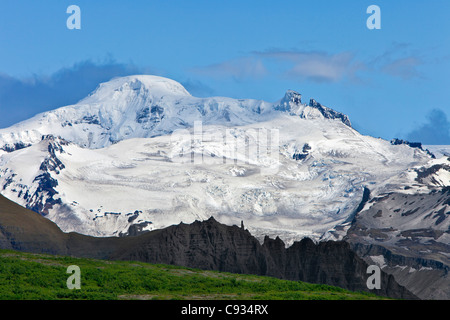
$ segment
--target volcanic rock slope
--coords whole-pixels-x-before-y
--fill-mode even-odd
[[[413,168],[402,174],[403,184],[393,185],[369,198],[362,208],[361,212],[357,213],[352,223],[343,228],[347,231],[344,239],[351,243],[355,251],[369,263],[378,265],[387,272],[394,275],[401,284],[406,286],[419,297],[426,299],[450,299],[450,293],[450,190],[449,184],[450,160],[446,158],[441,158],[432,161],[428,166]]]

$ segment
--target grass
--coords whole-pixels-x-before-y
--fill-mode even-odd
[[[352,292],[337,287],[294,281],[281,280],[269,277],[236,274],[201,270],[189,268],[130,261],[110,261],[26,253],[8,250],[0,250],[0,300],[72,300],[76,299],[89,300],[146,299],[215,300],[219,299],[232,300],[349,300],[383,299],[370,293]],[[81,274],[81,289],[75,289],[71,290],[67,288],[67,279],[72,275],[65,272],[70,264],[80,266]]]

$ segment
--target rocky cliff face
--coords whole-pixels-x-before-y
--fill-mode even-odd
[[[416,297],[403,287],[397,284],[393,276],[385,273],[381,273],[381,290],[368,290],[366,283],[368,278],[367,269],[368,265],[352,251],[349,244],[343,241],[329,241],[316,244],[311,240],[306,238],[286,248],[284,243],[280,238],[272,239],[266,237],[262,245],[246,230],[241,227],[223,225],[211,218],[206,221],[189,224],[183,224],[148,233],[130,240],[138,241],[139,245],[128,246],[114,253],[111,258],[116,259],[137,260],[155,263],[164,263],[220,271],[271,276],[283,279],[294,280],[332,285],[355,291],[365,291],[396,298],[415,299]]]
[[[5,248],[31,252],[43,252],[93,258],[119,260],[137,260],[152,263],[162,263],[211,270],[271,276],[279,278],[332,285],[355,291],[367,291],[394,298],[415,299],[416,297],[397,283],[391,275],[381,272],[381,289],[372,291],[367,288],[366,281],[370,275],[366,273],[368,264],[353,252],[348,243],[341,241],[329,241],[316,244],[311,239],[304,239],[287,248],[281,239],[264,238],[263,245],[243,227],[223,225],[212,218],[202,222],[198,221],[191,224],[181,224],[145,233],[137,236],[105,238],[98,238],[72,233],[63,233],[51,221],[0,196],[0,248]]]

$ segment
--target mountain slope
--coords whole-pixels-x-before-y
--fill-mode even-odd
[[[345,238],[362,258],[371,264],[377,264],[386,272],[395,276],[398,282],[406,286],[419,297],[423,299],[447,299],[450,295],[450,261],[449,257],[450,249],[450,187],[445,187],[424,193],[391,192],[377,197],[372,197],[361,212],[356,215],[347,232]]]
[[[13,202],[0,195],[0,248],[7,249],[21,250],[31,252],[53,253],[54,254],[60,253],[65,254],[65,242],[67,238],[55,224],[49,220],[29,210],[27,210]]]

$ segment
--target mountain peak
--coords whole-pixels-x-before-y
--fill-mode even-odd
[[[287,90],[284,97],[280,100],[280,101],[274,108],[275,110],[291,112],[293,109],[293,107],[298,106],[302,104],[301,99],[301,94],[295,91],[291,90]]]
[[[337,119],[342,121],[347,126],[352,127],[348,116],[332,109],[324,106],[313,99],[311,99],[308,105],[302,103],[301,99],[303,95],[293,90],[287,90],[283,98],[279,102],[274,105],[273,109],[278,111],[287,112],[291,114],[298,115],[303,118],[313,118],[318,116],[322,117],[326,119]]]
[[[87,97],[79,103],[90,103],[94,100],[103,101],[109,97],[116,99],[119,93],[128,94],[133,93],[137,94],[146,93],[152,96],[159,97],[170,95],[173,96],[191,96],[190,94],[181,84],[174,80],[158,76],[150,75],[132,75],[128,76],[114,78],[107,82],[102,83]]]

